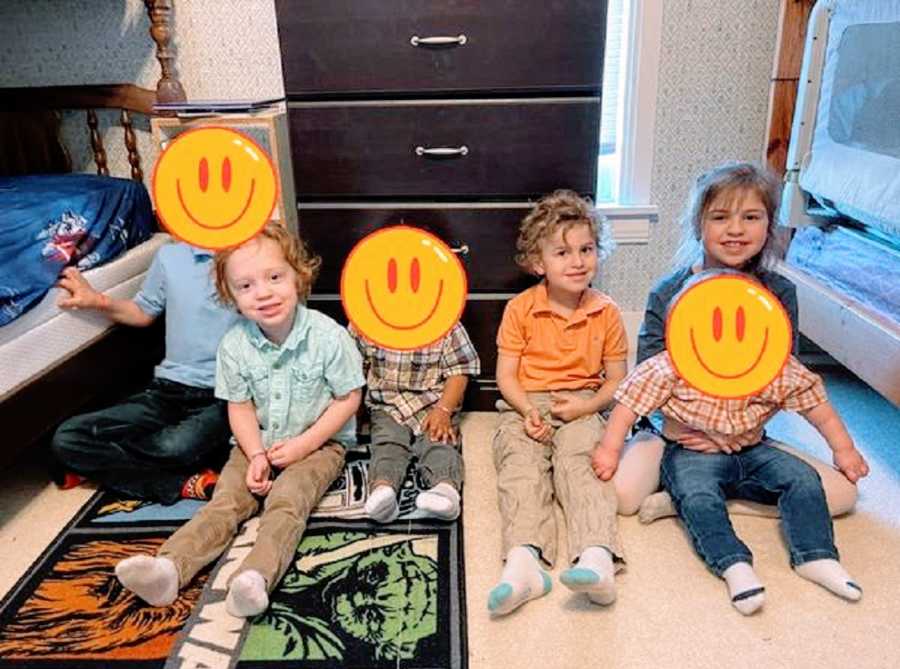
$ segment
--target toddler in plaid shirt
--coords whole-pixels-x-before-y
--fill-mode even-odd
[[[823,435],[834,454],[835,465],[853,483],[868,473],[868,467],[827,398],[822,379],[791,356],[775,379],[755,395],[736,399],[715,398],[701,392],[679,377],[666,350],[639,364],[619,386],[607,429],[593,456],[594,471],[601,480],[609,480],[615,473],[626,435],[638,418],[660,409],[667,420],[662,433],[666,442],[662,465],[662,481],[699,554],[712,571],[726,580],[733,605],[745,616],[757,611],[764,603],[764,589],[752,568],[752,555],[733,530],[725,504],[728,497],[778,505],[793,567],[800,575],[849,600],[859,600],[862,591],[840,565],[833,538],[833,529],[819,475],[808,464],[769,444],[763,426],[779,409],[798,411]],[[723,448],[707,452],[684,448],[668,430],[670,420],[703,433]],[[671,304],[698,282],[728,270],[701,272],[687,282]]]
[[[423,348],[407,351],[384,348],[365,338],[350,325],[348,329],[363,356],[363,367],[367,382],[366,404],[371,418],[371,460],[369,470],[371,485],[365,508],[369,517],[378,522],[392,522],[399,514],[398,495],[410,461],[414,454],[418,460],[418,469],[429,489],[417,496],[416,506],[427,515],[444,520],[455,520],[460,512],[460,491],[463,480],[463,465],[459,448],[458,413],[469,377],[480,374],[480,362],[476,351],[463,325],[458,322],[443,338]]]

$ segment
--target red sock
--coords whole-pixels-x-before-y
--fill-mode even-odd
[[[64,473],[63,479],[59,486],[61,490],[68,490],[78,486],[85,482],[86,478],[72,472],[68,471]]]
[[[211,497],[218,479],[218,473],[210,469],[207,469],[188,478],[183,485],[181,493],[181,498],[186,499],[209,500]]]

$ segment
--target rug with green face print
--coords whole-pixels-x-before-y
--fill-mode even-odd
[[[288,572],[272,594],[268,611],[250,620],[235,619],[225,611],[226,582],[255,542],[259,518],[250,519],[221,558],[190,584],[171,608],[150,608],[119,586],[112,569],[117,561],[131,554],[151,553],[201,506],[187,501],[167,507],[96,494],[0,605],[0,667],[106,667],[189,668],[319,667],[456,669],[467,667],[461,521],[441,522],[419,517],[413,502],[422,485],[411,472],[401,494],[401,516],[391,525],[369,523],[362,510],[367,486],[367,457],[349,453],[343,476],[336,481],[310,520]]]

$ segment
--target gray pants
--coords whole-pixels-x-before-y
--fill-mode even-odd
[[[383,481],[389,482],[395,492],[400,490],[411,458],[415,455],[418,459],[418,467],[427,486],[431,487],[443,481],[449,481],[460,491],[463,479],[462,459],[459,450],[454,445],[431,441],[426,434],[415,436],[410,428],[398,423],[385,410],[371,409],[371,460],[369,468],[369,478],[370,482]],[[458,433],[458,425],[453,421]]]

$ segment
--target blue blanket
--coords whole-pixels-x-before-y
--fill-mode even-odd
[[[56,282],[63,268],[71,266],[86,270],[103,264],[149,238],[156,228],[148,193],[142,184],[123,179],[83,174],[63,174],[0,178],[0,326],[7,324],[38,303]]]

